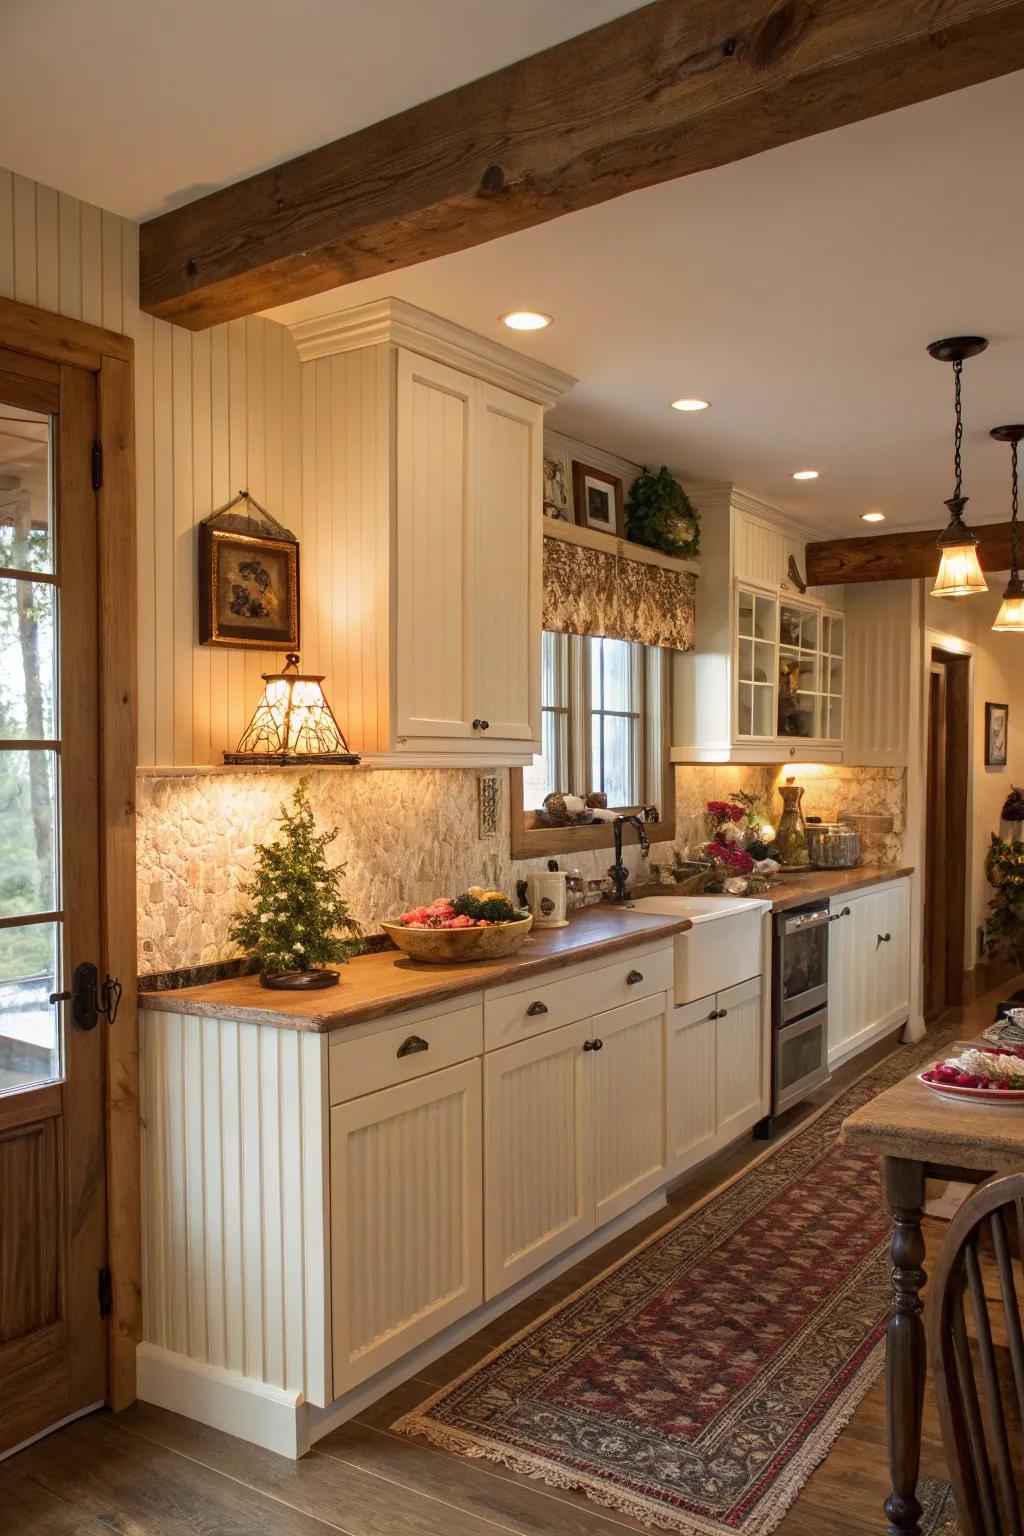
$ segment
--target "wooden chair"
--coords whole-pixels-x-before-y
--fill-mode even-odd
[[[1024,1171],[991,1177],[970,1195],[953,1219],[938,1258],[930,1299],[931,1355],[946,1458],[964,1536],[1024,1536],[1021,1437],[1024,1424],[1024,1329],[1022,1325],[1021,1291],[1024,1280],[1015,1273],[1014,1253],[1020,1253],[1024,1230]],[[985,1274],[993,1276],[992,1296],[985,1296]]]

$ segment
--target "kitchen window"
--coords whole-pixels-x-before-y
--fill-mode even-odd
[[[516,856],[517,831],[531,834],[529,851],[544,853],[543,833],[553,846],[571,838],[573,847],[601,847],[612,838],[607,828],[567,829],[542,828],[536,815],[548,793],[562,789],[584,794],[594,790],[606,792],[610,808],[624,810],[654,804],[663,818],[657,831],[664,833],[671,819],[668,752],[667,656],[661,649],[626,640],[544,632],[542,639],[542,750],[529,767],[513,775],[514,812],[513,821],[513,852]],[[517,802],[517,781],[521,779],[521,801]]]

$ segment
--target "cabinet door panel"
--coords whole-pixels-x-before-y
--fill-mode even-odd
[[[478,477],[468,513],[466,551],[467,573],[466,606],[469,641],[468,704],[471,717],[488,720],[487,738],[539,742],[541,484],[543,413],[540,406],[488,384],[479,384]]]
[[[477,1059],[333,1108],[331,1114],[332,1311],[334,1340],[334,1396],[341,1395],[478,1306],[482,1300],[481,1167],[481,1067]]]
[[[718,993],[718,1006],[716,1068],[717,1134],[723,1144],[756,1122],[764,1111],[762,1092],[762,1053],[765,1047],[765,1028],[762,1016],[762,996],[760,979],[756,979]]]
[[[592,1053],[582,1049],[590,1034],[590,1020],[584,1020],[488,1054],[484,1063],[486,1119],[485,1182],[485,1286],[488,1299],[532,1272],[594,1230],[588,1079]]]
[[[906,879],[888,884],[878,893],[880,932],[890,936],[881,950],[883,991],[881,1016],[891,1018],[907,1011],[909,1006],[909,884]]]
[[[667,1159],[665,1062],[667,995],[660,994],[593,1017],[592,1034],[601,1047],[592,1053],[588,1069],[593,1137],[595,1224],[599,1227],[627,1209],[664,1182]]]
[[[476,464],[475,423],[475,380],[457,371],[400,349],[398,356],[396,517],[396,727],[398,736],[468,738],[471,734],[468,698],[465,549],[468,511],[473,495]]]
[[[717,1130],[716,1081],[716,998],[712,996],[673,1011],[669,1020],[668,1073],[668,1138],[670,1165],[673,1172],[678,1172],[700,1160],[703,1155],[713,1149]]]

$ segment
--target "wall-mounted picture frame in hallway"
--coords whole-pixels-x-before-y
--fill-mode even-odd
[[[1008,705],[1003,703],[985,702],[985,766],[1001,768],[1007,766],[1008,756]]]
[[[573,494],[576,524],[597,531],[604,532],[613,537],[623,535],[623,482],[621,478],[573,459]]]
[[[230,502],[204,520],[199,526],[199,612],[198,616],[199,644],[261,650],[299,650],[299,546],[296,537],[244,491]]]

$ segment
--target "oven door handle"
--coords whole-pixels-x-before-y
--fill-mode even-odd
[[[825,911],[802,915],[786,919],[783,925],[783,935],[787,937],[827,924],[831,921],[830,913]]]

